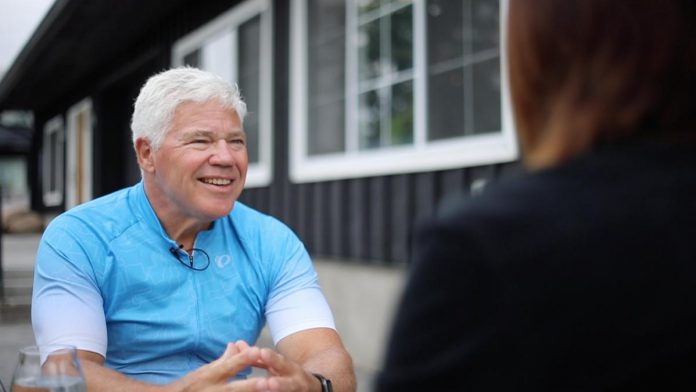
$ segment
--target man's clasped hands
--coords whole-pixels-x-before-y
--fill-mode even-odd
[[[281,391],[296,390],[300,391],[313,390],[318,383],[315,377],[311,374],[306,372],[302,367],[269,348],[261,348],[254,346],[249,346],[245,341],[239,341],[228,344],[223,355],[216,360],[195,370],[173,384],[178,384],[183,388],[173,388],[184,391],[202,391],[206,392],[227,391]],[[267,377],[255,377],[236,381],[226,382],[249,366],[264,369],[268,372]]]

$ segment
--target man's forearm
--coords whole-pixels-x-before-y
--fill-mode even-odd
[[[87,386],[87,390],[97,392],[125,391],[142,392],[164,392],[168,390],[167,386],[150,384],[134,380],[114,370],[107,368],[102,365],[89,360],[82,360],[81,365],[85,378]]]
[[[310,373],[318,373],[331,380],[334,392],[354,392],[356,388],[355,374],[351,357],[344,349],[338,348],[328,348],[325,350],[315,353],[302,364],[302,367]]]
[[[131,379],[119,372],[103,367],[103,358],[98,354],[85,351],[81,351],[79,354],[88,389],[91,392],[131,391],[140,392],[182,392],[201,391],[212,386],[218,386],[227,384],[229,379],[252,364],[253,360],[245,353],[241,353],[235,344],[230,343],[221,357],[212,362],[192,371],[174,382],[164,385],[149,384]]]

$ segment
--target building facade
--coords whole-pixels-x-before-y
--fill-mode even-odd
[[[0,84],[0,109],[33,110],[36,122],[30,162],[32,205],[35,210],[58,212],[139,181],[140,175],[133,152],[129,124],[133,102],[142,83],[152,74],[173,66],[188,65],[210,70],[238,84],[250,110],[245,125],[249,143],[250,170],[242,201],[287,223],[302,238],[312,255],[347,262],[402,263],[408,260],[410,232],[419,220],[434,213],[439,202],[453,194],[470,194],[517,167],[518,153],[505,76],[503,19],[506,7],[505,0],[147,0],[94,1],[86,0],[57,0]]]

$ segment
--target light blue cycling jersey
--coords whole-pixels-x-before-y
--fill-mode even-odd
[[[106,358],[105,365],[133,378],[152,383],[170,382],[222,355],[228,342],[242,340],[254,344],[267,318],[274,342],[299,330],[321,327],[334,328],[333,317],[319,287],[316,274],[304,246],[289,228],[277,220],[237,202],[229,215],[215,221],[210,229],[199,233],[194,245],[193,263],[194,268],[204,268],[209,258],[209,268],[199,271],[188,268],[189,258],[183,251],[174,256],[177,245],[164,231],[148,201],[142,183],[97,199],[70,210],[53,220],[44,233],[37,256],[32,311],[32,321],[38,344],[72,344],[83,350],[99,353]]]

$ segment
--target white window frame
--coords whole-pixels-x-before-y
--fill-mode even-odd
[[[245,188],[264,187],[270,185],[273,178],[272,163],[272,135],[273,117],[272,96],[273,74],[272,66],[273,62],[272,39],[273,32],[272,19],[272,8],[270,0],[249,0],[232,8],[196,30],[175,42],[172,49],[172,60],[173,66],[180,66],[184,64],[184,56],[194,50],[201,48],[204,43],[211,38],[223,32],[231,32],[232,44],[231,60],[238,57],[237,39],[237,27],[255,16],[259,15],[261,26],[260,30],[261,40],[260,56],[259,117],[259,162],[249,164]],[[232,83],[236,81],[238,70],[233,60],[229,71],[219,75]]]
[[[63,117],[59,115],[50,120],[44,125],[43,132],[42,163],[43,173],[42,177],[43,193],[43,202],[45,206],[50,207],[58,206],[63,202],[64,180],[64,168],[65,130]],[[56,168],[56,177],[54,180],[56,185],[56,189],[49,189],[51,181],[50,173],[52,172],[51,167]],[[55,142],[59,145],[55,149],[49,145],[52,134],[56,134]],[[56,151],[55,157],[52,151]]]
[[[310,156],[307,151],[308,120],[307,115],[307,0],[291,0],[290,121],[290,178],[292,182],[298,183],[439,170],[468,167],[513,161],[518,158],[518,145],[515,132],[509,94],[506,47],[506,24],[508,0],[500,0],[500,20],[501,118],[502,128],[499,133],[472,135],[436,141],[427,141],[426,85],[425,0],[413,0],[415,16],[414,30],[414,143],[407,146],[397,146],[368,150],[358,150],[353,142],[349,142],[349,133],[357,133],[357,109],[355,105],[357,77],[351,75],[357,68],[356,51],[353,43],[356,38],[353,33],[347,34],[346,51],[346,144],[347,152]],[[351,26],[351,12],[347,12],[347,26]]]
[[[92,102],[90,98],[86,98],[74,105],[68,110],[67,121],[67,156],[66,209],[69,209],[79,204],[91,200],[93,196],[93,186],[92,182],[93,170],[93,130],[94,118],[92,110]],[[84,133],[82,143],[82,151],[78,151],[78,126],[77,119],[81,114],[85,116]],[[77,173],[78,167],[78,154],[82,154],[84,171],[79,177],[84,181],[78,188],[82,190],[81,195],[76,194],[78,177]]]

